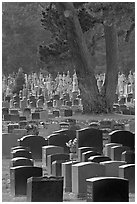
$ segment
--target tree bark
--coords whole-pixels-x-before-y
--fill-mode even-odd
[[[102,94],[105,99],[106,103],[106,106],[107,112],[112,112],[113,108],[113,104],[115,96],[117,84],[118,82],[118,44],[117,33],[115,24],[111,24],[111,25],[104,24],[104,28],[106,47],[106,73],[105,82],[103,88],[103,94]]]

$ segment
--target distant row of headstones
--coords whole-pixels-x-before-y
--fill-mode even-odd
[[[10,151],[11,162],[10,169],[10,177],[11,191],[14,196],[23,195],[27,195],[27,201],[35,202],[46,201],[58,202],[63,202],[63,192],[71,192],[78,197],[86,198],[87,201],[99,202],[108,201],[116,201],[125,202],[129,201],[129,193],[134,193],[135,187],[135,162],[134,158],[135,144],[135,135],[128,131],[117,130],[108,134],[108,143],[103,147],[103,139],[102,130],[89,127],[86,128],[74,131],[70,130],[60,130],[55,132],[46,139],[40,136],[24,136],[18,140],[18,146],[14,146]],[[68,140],[76,138],[77,138],[77,157],[74,162],[70,160],[70,153],[65,144]],[[34,161],[38,159],[42,160],[42,167],[38,167],[34,165]]]

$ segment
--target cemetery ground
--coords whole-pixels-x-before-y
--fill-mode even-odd
[[[25,196],[15,197],[12,196],[10,190],[10,171],[9,173],[10,167],[10,159],[4,159],[3,157],[2,162],[2,201],[5,202],[26,202],[26,198]],[[84,124],[84,120],[86,122],[94,120],[108,119],[121,120],[119,119],[127,120],[131,119],[130,126],[130,131],[133,132],[135,131],[135,116],[131,115],[126,116],[128,115],[117,114],[93,115],[86,115],[82,114],[84,115],[75,115],[69,118],[72,118],[83,122]],[[74,196],[73,193],[65,193],[64,191],[63,197],[63,201],[66,202],[85,202],[86,200],[79,199]],[[135,200],[135,194],[130,194],[129,197],[129,202],[134,202]],[[37,166],[41,167],[42,163],[40,162],[35,162],[35,166]],[[60,121],[62,121],[61,120],[65,118],[61,118],[62,117],[55,119]],[[103,140],[104,144],[106,143],[106,140]],[[66,120],[67,118],[68,117],[65,117]]]

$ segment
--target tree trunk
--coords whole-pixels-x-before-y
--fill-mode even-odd
[[[60,2],[62,3],[58,3],[58,5],[59,9],[63,12],[68,10],[70,14],[66,20],[68,35],[67,34],[69,41],[71,47],[72,53],[76,63],[76,70],[78,78],[79,86],[81,92],[81,96],[83,104],[84,112],[96,112],[101,108],[102,111],[102,104],[100,98],[99,89],[98,91],[97,83],[96,79],[94,75],[93,64],[94,64],[93,59],[87,47],[87,45],[80,25],[78,17],[73,6],[73,3],[69,2]]]
[[[116,29],[115,24],[107,25],[106,23],[104,26],[105,39],[106,45],[106,73],[105,82],[103,87],[103,91],[102,94],[106,104],[106,108],[108,112],[112,112],[113,108],[113,104],[115,96],[117,84],[118,82],[118,42]]]

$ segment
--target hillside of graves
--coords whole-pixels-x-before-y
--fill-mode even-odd
[[[22,90],[17,94],[12,94],[12,87],[16,81],[11,75],[9,78],[3,77],[2,125],[2,201],[5,202],[59,202],[89,202],[118,201],[123,202],[130,201],[135,201],[135,116],[134,83],[134,75],[130,72],[129,80],[123,81],[124,75],[119,75],[119,82],[116,94],[116,100],[114,104],[114,114],[91,114],[87,115],[83,114],[82,102],[76,73],[71,77],[68,71],[67,75],[60,74],[53,80],[51,75],[45,76],[34,73],[31,75],[25,75],[25,83]],[[99,81],[98,86],[102,84],[104,74],[97,76]],[[106,189],[105,193],[103,189]]]

